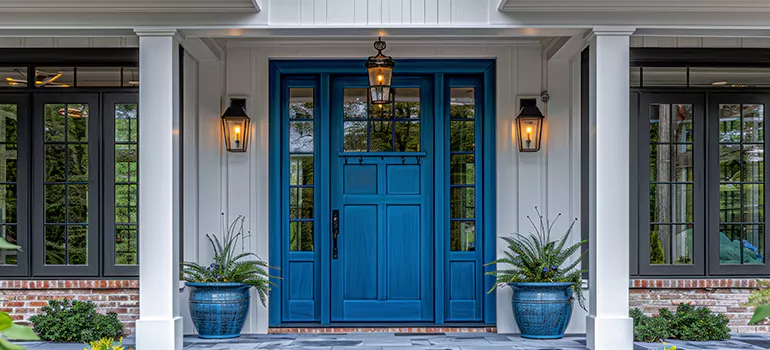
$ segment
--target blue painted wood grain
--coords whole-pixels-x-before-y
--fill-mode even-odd
[[[365,322],[432,321],[442,324],[445,320],[495,322],[495,297],[483,292],[493,284],[493,277],[483,276],[481,264],[495,258],[494,173],[495,98],[494,60],[438,60],[400,60],[393,79],[395,87],[421,87],[421,152],[414,152],[414,158],[421,157],[420,179],[416,182],[398,179],[414,177],[411,169],[400,169],[401,159],[387,154],[360,155],[376,167],[376,191],[372,193],[371,182],[365,194],[352,195],[342,190],[346,182],[341,161],[342,95],[344,87],[366,87],[367,83],[362,71],[363,60],[275,60],[270,62],[270,261],[272,266],[281,267],[279,285],[270,294],[271,305],[283,305],[269,309],[271,327],[292,322],[331,322],[353,320]],[[286,182],[282,169],[288,160],[286,142],[288,124],[283,118],[288,104],[284,103],[290,80],[296,85],[311,82],[316,91],[315,124],[316,210],[315,251],[311,253],[288,252],[288,217],[283,208],[288,206],[282,198]],[[469,77],[477,83],[477,146],[477,170],[477,250],[473,252],[449,252],[448,211],[448,154],[443,145],[448,145],[448,89],[453,82],[466,83]],[[376,256],[370,257],[376,277],[374,286],[347,281],[344,277],[342,259],[331,259],[330,213],[332,209],[349,207],[373,206],[376,212],[375,235]],[[468,264],[474,264],[473,300],[461,299],[469,296],[468,283],[456,285],[451,275],[458,273],[457,282],[470,274]],[[353,291],[353,296],[372,296],[355,289],[360,287],[364,291],[375,290],[376,299],[346,300],[339,298],[345,290]],[[406,208],[419,208],[419,228],[407,223],[414,214]],[[293,289],[306,289],[307,284],[297,281],[303,274],[312,285],[312,293]],[[290,299],[313,294],[313,301]],[[369,233],[364,232],[363,246],[368,249]],[[405,269],[419,259],[416,270]],[[450,266],[450,262],[459,264],[456,273]],[[351,183],[361,189],[366,182]],[[418,288],[412,285],[415,278],[420,280]],[[372,269],[364,263],[359,268]],[[406,233],[419,230],[416,236]]]

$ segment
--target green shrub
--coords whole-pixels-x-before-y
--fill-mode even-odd
[[[634,319],[634,340],[644,342],[657,342],[666,339],[675,339],[697,341],[720,340],[728,339],[730,330],[728,326],[729,319],[724,315],[717,313],[713,313],[706,307],[696,307],[689,304],[682,303],[677,308],[676,314],[665,308],[659,310],[659,315],[650,317],[645,315],[638,309],[631,310],[629,314]]]
[[[670,331],[670,319],[658,316],[652,317],[644,315],[639,309],[634,309],[629,313],[634,322],[634,340],[644,342],[657,342],[671,337],[672,335]]]
[[[104,338],[120,338],[123,333],[123,326],[114,312],[106,315],[101,314],[96,311],[96,305],[91,302],[73,301],[63,299],[59,300],[50,300],[47,306],[42,308],[43,314],[33,316],[29,319],[34,325],[34,331],[45,340],[56,342],[72,342],[87,343]]]
[[[689,304],[682,303],[678,307],[672,323],[672,327],[675,333],[674,337],[678,339],[696,341],[721,340],[728,339],[730,330],[728,326],[729,320],[725,315],[717,313],[712,313],[710,309],[706,307],[695,307]]]

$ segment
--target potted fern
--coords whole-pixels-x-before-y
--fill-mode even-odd
[[[562,338],[571,317],[573,300],[577,299],[580,305],[584,309],[584,298],[581,287],[581,271],[578,267],[585,252],[572,261],[568,260],[578,252],[585,241],[566,246],[577,219],[572,222],[564,235],[556,241],[551,241],[551,230],[561,214],[552,222],[543,218],[536,206],[535,209],[540,221],[538,226],[527,216],[535,231],[527,236],[517,233],[510,237],[503,237],[508,246],[504,257],[486,265],[497,264],[498,270],[486,273],[496,276],[497,283],[489,292],[500,286],[510,286],[513,290],[513,306],[514,316],[524,338],[539,339],[555,339]]]
[[[250,304],[250,288],[255,288],[260,300],[264,306],[272,282],[268,270],[268,265],[253,253],[244,251],[244,241],[243,226],[245,217],[239,216],[227,228],[222,238],[210,234],[206,235],[214,250],[214,261],[208,266],[202,266],[195,262],[183,262],[182,267],[182,278],[190,291],[189,306],[192,319],[200,338],[215,339],[234,338],[240,336]],[[235,251],[239,238],[241,242],[241,253]]]

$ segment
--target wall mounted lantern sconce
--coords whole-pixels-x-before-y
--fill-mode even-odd
[[[249,138],[250,120],[245,111],[246,103],[246,98],[230,98],[230,105],[221,117],[225,140],[226,147],[229,152],[246,152]]]
[[[393,93],[391,88],[392,80],[392,71],[395,63],[390,56],[385,56],[382,52],[386,47],[386,43],[379,38],[374,43],[374,48],[379,51],[376,56],[370,56],[365,64],[368,72],[369,88],[369,97],[372,104],[377,105],[387,104],[391,102]]]
[[[518,130],[519,152],[536,152],[540,150],[541,144],[544,116],[537,105],[537,98],[519,98],[520,111],[516,119]],[[544,91],[540,96],[542,103],[547,103],[549,99],[548,93]]]

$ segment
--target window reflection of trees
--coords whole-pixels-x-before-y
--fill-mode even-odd
[[[0,225],[0,236],[9,242],[15,244],[17,243],[17,186],[18,182],[17,173],[18,149],[18,115],[17,111],[18,107],[16,104],[0,104]],[[17,261],[16,251],[2,251],[0,254],[0,265],[15,265]]]
[[[288,169],[289,181],[289,251],[314,251],[314,245],[314,107],[314,88],[291,88],[289,103],[289,137],[288,141],[289,155],[289,165]]]
[[[367,90],[362,88],[349,88],[344,91],[343,115],[344,151],[349,152],[420,152],[420,90],[416,88],[400,88],[394,89],[395,99],[393,104],[383,105],[375,105],[368,109],[366,96]]]
[[[476,199],[475,182],[476,178],[475,165],[475,139],[476,135],[475,124],[476,111],[475,96],[475,88],[451,88],[450,93],[449,115],[450,119],[450,135],[449,139],[450,159],[450,247],[450,251],[474,251],[476,234],[475,209]]]
[[[133,265],[138,264],[138,104],[116,104],[114,108],[115,118],[114,154],[115,158],[115,253],[115,265]]]
[[[49,265],[88,265],[87,249],[89,169],[88,158],[88,105],[78,104],[69,105],[61,104],[46,104],[45,109],[45,129],[44,133],[45,171],[45,263]]]

